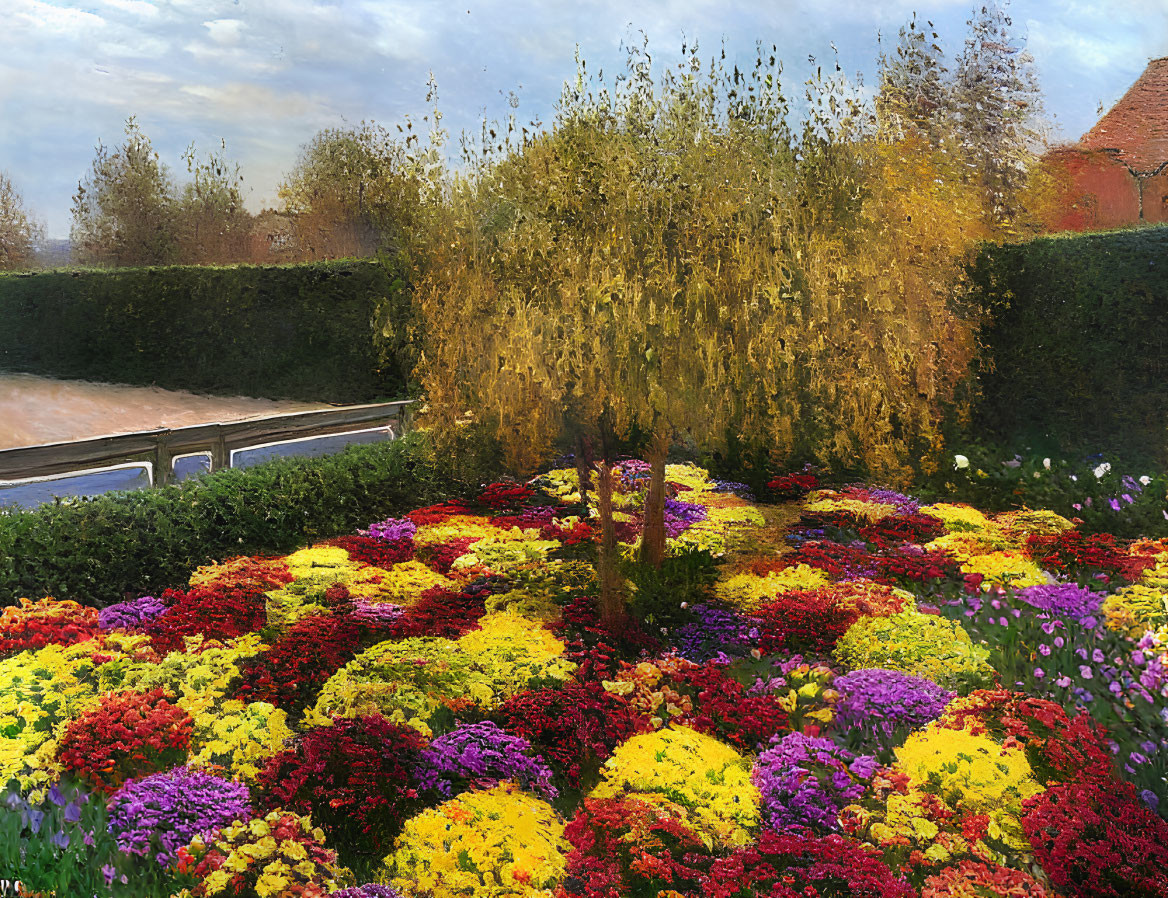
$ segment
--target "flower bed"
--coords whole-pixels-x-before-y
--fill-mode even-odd
[[[1069,521],[1041,512],[986,515],[965,505],[925,506],[890,490],[850,485],[829,491],[803,473],[775,478],[774,493],[799,506],[789,531],[763,533],[767,519],[737,484],[716,482],[693,465],[667,467],[668,549],[688,564],[697,552],[719,579],[691,602],[654,597],[652,626],[630,617],[610,629],[599,622],[591,543],[599,529],[582,508],[573,470],[556,470],[526,483],[487,484],[472,501],[429,506],[278,558],[240,557],[194,570],[188,583],[97,611],[47,598],[4,610],[0,631],[0,870],[17,872],[27,889],[65,896],[389,896],[393,898],[749,898],[753,896],[1168,896],[1168,779],[1168,544],[1080,535]],[[635,553],[647,468],[623,463],[614,500],[626,555]]]

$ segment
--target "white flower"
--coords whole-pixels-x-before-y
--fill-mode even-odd
[[[1151,481],[1151,477],[1147,475],[1144,475],[1139,478],[1140,483],[1145,486],[1149,485]]]
[[[970,464],[969,460],[966,456],[959,454],[955,454],[955,462],[954,466],[955,470],[966,469],[968,468]]]
[[[1111,471],[1111,464],[1104,462],[1094,469],[1094,474],[1098,480],[1100,479],[1105,475]]]
[[[1039,479],[1041,475],[1040,476],[1040,472],[1036,471],[1034,472],[1033,473],[1033,478],[1035,479]]]
[[[1047,470],[1051,470],[1051,459],[1048,457],[1043,459],[1043,467]]]
[[[1070,475],[1070,479],[1075,482],[1077,482],[1077,475]]]

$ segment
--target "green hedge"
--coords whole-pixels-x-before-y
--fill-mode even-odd
[[[370,259],[296,265],[212,267],[192,266],[0,274],[0,369],[52,376],[265,398],[349,402],[406,395],[416,354],[412,337],[415,320],[410,294],[390,264]]]
[[[15,604],[20,597],[38,598],[48,595],[100,606],[185,583],[196,566],[240,554],[286,553],[315,540],[347,534],[383,518],[466,493],[494,475],[489,444],[457,453],[435,453],[426,435],[414,433],[392,442],[351,447],[336,455],[315,459],[280,459],[244,470],[229,469],[169,487],[44,506],[34,510],[0,513],[0,605]]]
[[[1127,231],[1042,238],[1024,244],[985,246],[971,269],[971,301],[991,318],[981,334],[986,350],[976,371],[984,393],[975,420],[980,431],[1002,439],[1052,440],[1063,447],[1095,452],[1120,450],[1168,460],[1168,226]]]

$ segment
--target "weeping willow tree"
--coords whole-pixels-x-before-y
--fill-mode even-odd
[[[429,340],[421,371],[432,422],[441,433],[471,411],[498,436],[514,469],[531,471],[546,461],[558,439],[598,451],[605,612],[619,610],[612,570],[610,471],[614,441],[633,430],[645,435],[652,469],[642,541],[643,558],[659,564],[664,550],[664,467],[669,444],[683,434],[710,449],[732,441],[760,447],[778,464],[798,453],[835,467],[860,468],[891,481],[905,478],[910,458],[938,439],[932,424],[971,350],[969,327],[952,313],[947,300],[964,253],[984,234],[977,193],[958,161],[919,137],[888,133],[839,73],[809,80],[797,125],[780,83],[781,63],[760,48],[749,72],[725,64],[725,53],[707,63],[688,47],[680,64],[657,73],[644,46],[630,49],[624,72],[610,83],[591,74],[579,58],[576,81],[566,85],[550,128],[517,129],[512,121],[484,132],[484,142],[465,148],[465,169],[448,184],[442,209],[434,214],[427,267],[417,289]]]

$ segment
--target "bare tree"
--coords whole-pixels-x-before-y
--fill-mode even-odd
[[[35,243],[43,237],[42,228],[28,215],[22,196],[5,173],[0,170],[0,270],[12,270],[32,267],[35,257]]]

